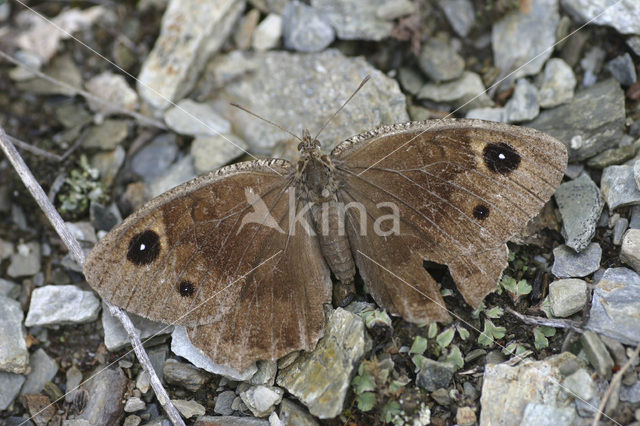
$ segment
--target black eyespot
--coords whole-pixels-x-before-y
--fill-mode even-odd
[[[181,296],[184,297],[189,297],[193,295],[195,288],[193,284],[191,282],[187,281],[182,281],[178,286],[178,290]]]
[[[158,234],[152,230],[148,230],[133,236],[130,242],[127,254],[127,259],[131,262],[137,265],[146,265],[152,263],[158,256],[160,252],[160,243]]]
[[[485,219],[489,216],[490,212],[490,210],[487,206],[482,204],[479,204],[474,207],[473,211],[473,215],[476,219],[480,220],[484,220]]]
[[[493,172],[503,174],[507,174],[518,168],[521,161],[521,157],[513,147],[505,143],[492,143],[487,145],[486,145],[483,151],[483,157],[486,167]]]

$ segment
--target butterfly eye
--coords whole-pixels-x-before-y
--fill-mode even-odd
[[[158,234],[151,230],[147,230],[132,237],[130,241],[127,253],[127,259],[131,262],[137,265],[146,265],[152,263],[158,256],[160,252],[160,243]]]
[[[490,212],[490,208],[483,204],[479,204],[474,207],[473,211],[473,215],[476,219],[480,220],[484,220],[485,219],[489,216]]]
[[[193,295],[195,288],[193,284],[189,281],[182,281],[178,286],[178,290],[181,296],[184,297],[189,297]]]
[[[302,151],[303,145],[303,144],[304,143],[300,142],[297,147],[298,152],[299,151]]]
[[[496,173],[507,174],[518,168],[520,164],[521,158],[515,149],[506,143],[493,143],[485,146],[483,153],[483,159],[485,164],[488,169]]]

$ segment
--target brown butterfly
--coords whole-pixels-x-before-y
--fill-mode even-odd
[[[344,294],[349,293],[357,270],[375,301],[385,309],[411,322],[444,321],[450,319],[436,283],[422,265],[425,260],[447,265],[464,299],[474,308],[494,289],[507,263],[506,241],[540,210],[562,180],[568,157],[562,142],[532,129],[476,120],[451,119],[384,126],[353,137],[339,144],[328,156],[321,152],[319,142],[305,131],[299,147],[300,159],[296,164],[278,158],[234,164],[188,182],[152,200],[108,234],[94,247],[83,268],[90,285],[105,299],[129,311],[154,320],[186,326],[190,340],[215,362],[241,369],[258,359],[274,360],[294,350],[312,350],[324,330],[323,304],[332,301],[332,272]]]

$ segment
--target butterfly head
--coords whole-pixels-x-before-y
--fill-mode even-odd
[[[298,145],[298,150],[303,157],[308,154],[316,152],[320,153],[320,142],[316,139],[311,137],[311,135],[308,129],[304,129],[302,135],[301,141]]]

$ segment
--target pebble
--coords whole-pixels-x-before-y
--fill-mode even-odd
[[[636,381],[632,386],[621,386],[620,393],[620,397],[619,395],[621,401],[629,402],[635,404],[640,402],[640,381]],[[0,405],[0,409],[2,408]]]
[[[379,41],[389,36],[393,27],[393,23],[379,18],[377,13],[380,8],[386,4],[389,0],[369,0],[365,1],[343,0],[311,0],[311,6],[317,9],[330,23],[336,31],[338,38],[345,40],[368,40]]]
[[[397,19],[414,13],[416,9],[416,5],[412,1],[406,0],[391,0],[378,7],[376,11],[376,16],[382,20],[389,21]]]
[[[613,244],[617,246],[621,245],[622,239],[625,232],[627,230],[629,221],[625,218],[619,218],[615,223],[613,229],[613,233],[612,240]]]
[[[480,76],[470,71],[465,71],[459,79],[439,84],[435,83],[428,83],[424,85],[416,97],[422,100],[430,100],[436,102],[451,103],[462,112],[466,112],[473,109],[492,106],[493,102],[487,95],[484,85]]]
[[[4,372],[0,371],[0,389],[3,389],[0,393],[0,411],[7,410],[12,404],[15,399],[18,395],[22,386],[26,379],[24,375]]]
[[[571,67],[563,60],[559,58],[551,58],[546,63],[539,91],[539,103],[541,107],[546,108],[554,107],[568,102],[573,98],[575,88],[577,81],[574,73]]]
[[[214,408],[214,412],[221,415],[226,416],[233,414],[232,404],[236,396],[235,392],[231,391],[225,391],[220,393],[217,397],[216,402]]]
[[[0,296],[7,297],[12,299],[16,299],[20,295],[21,287],[17,284],[5,279],[0,278]]]
[[[634,173],[634,166],[610,166],[604,169],[602,174],[600,187],[604,198],[610,210],[614,210],[619,207],[640,204],[640,190],[636,184]]]
[[[606,68],[621,85],[627,87],[633,85],[637,80],[637,75],[635,66],[629,53],[626,53],[613,59],[606,64]]]
[[[465,38],[473,27],[475,22],[475,13],[473,3],[469,0],[444,0],[439,2],[438,2],[451,26],[453,29],[460,37]]]
[[[172,402],[176,408],[181,413],[183,417],[189,419],[196,416],[203,416],[206,412],[206,408],[195,400],[185,400],[175,399],[177,400],[172,400]]]
[[[88,397],[84,410],[77,416],[76,421],[84,421],[76,424],[79,426],[102,425],[117,424],[123,414],[125,397],[124,397],[128,381],[122,369],[113,367],[105,369],[104,367],[99,367],[95,370],[87,375],[93,378],[82,385],[85,390]]]
[[[32,354],[31,354],[29,362],[31,369],[21,390],[21,395],[30,394],[37,394],[42,391],[46,382],[51,381],[58,371],[58,366],[55,360],[48,355],[41,347]]]
[[[100,307],[100,303],[98,299],[92,291],[84,291],[74,285],[47,285],[33,290],[29,309],[25,323],[26,327],[39,326],[48,326],[60,324],[75,324],[91,322],[97,319]]]
[[[65,402],[72,403],[76,394],[77,389],[82,382],[83,376],[81,371],[74,365],[67,370],[65,374],[66,378],[65,397]]]
[[[123,75],[107,71],[90,78],[85,84],[86,89],[95,96],[105,101],[102,103],[91,98],[87,98],[88,105],[91,110],[105,116],[116,114],[120,114],[122,110],[135,111],[138,107],[139,100],[136,92],[127,83]]]
[[[203,371],[189,364],[180,362],[174,359],[169,359],[165,361],[163,368],[163,377],[167,382],[184,388],[192,392],[196,392],[202,388],[210,379],[210,376]]]
[[[582,346],[590,363],[598,373],[601,378],[606,379],[610,377],[614,366],[614,362],[604,344],[600,339],[597,334],[588,330],[583,332],[580,338]]]
[[[472,426],[477,422],[477,418],[473,408],[464,406],[457,409],[456,416],[456,424],[462,426]]]
[[[149,183],[149,192],[152,198],[157,196],[171,189],[196,177],[193,157],[190,155],[186,155],[170,167],[163,176],[156,177],[154,180]]]
[[[138,426],[142,421],[142,420],[139,416],[133,415],[128,415],[130,416],[126,416],[123,422],[123,426]]]
[[[271,13],[264,18],[256,28],[253,34],[252,47],[258,51],[264,51],[275,48],[277,47],[282,36],[283,32],[283,21],[281,16],[277,14]]]
[[[240,396],[242,400],[255,417],[266,417],[275,410],[275,406],[281,402],[284,392],[281,388],[270,386],[259,385],[251,387],[245,391],[241,392]]]
[[[603,65],[606,53],[600,46],[592,46],[580,61],[580,65],[584,71],[583,84],[584,87],[591,87],[597,80],[597,76],[600,72]]]
[[[252,38],[260,17],[260,11],[257,9],[251,9],[241,17],[235,25],[234,31],[232,35],[233,40],[237,49],[238,50],[243,51],[248,49],[251,43]]]
[[[556,426],[572,426],[577,418],[576,411],[572,406],[562,407],[558,407],[550,405],[537,403],[530,403],[526,405],[520,425],[541,426],[551,425]]]
[[[620,260],[633,268],[636,272],[640,271],[640,229],[630,229],[623,235],[620,253]]]
[[[124,409],[124,411],[128,413],[132,413],[143,410],[147,407],[144,401],[138,397],[130,397],[125,404]]]
[[[575,396],[583,400],[589,401],[594,396],[595,390],[595,384],[591,376],[587,370],[583,368],[580,368],[572,374],[566,377],[563,382],[563,391],[566,391],[570,395]]]
[[[279,417],[286,425],[307,426],[319,426],[319,423],[304,409],[297,404],[286,398],[280,402]]]
[[[29,355],[26,344],[26,331],[22,323],[24,315],[19,302],[4,296],[0,296],[0,323],[0,370],[5,372],[18,374],[27,372],[29,367]]]
[[[414,68],[408,67],[401,67],[398,71],[398,80],[403,89],[412,95],[416,95],[420,90],[424,84],[424,80],[422,76]]]
[[[640,341],[640,276],[629,268],[608,268],[593,290],[592,303],[587,328],[594,331],[616,339],[624,344],[636,346]]]
[[[538,73],[546,61],[551,56],[552,50],[548,48],[555,43],[557,26],[559,22],[558,0],[539,0],[531,3],[531,11],[527,13],[517,10],[508,14],[493,25],[491,37],[493,51],[494,63],[503,76],[514,70],[513,79],[524,76]]]
[[[627,38],[626,43],[636,55],[640,56],[640,36],[634,36]]]
[[[553,195],[558,206],[563,225],[562,232],[566,245],[578,252],[582,251],[588,246],[596,232],[596,227],[602,212],[604,205],[599,188],[591,179],[588,174],[584,173],[577,178],[561,184]]]
[[[622,146],[608,149],[591,158],[587,162],[587,166],[599,169],[603,169],[612,165],[617,165],[625,162],[631,159],[636,155],[637,149],[635,146],[631,145]]]
[[[585,281],[580,279],[563,279],[552,282],[549,286],[549,299],[551,311],[555,317],[565,318],[581,311],[587,303],[587,285]]]
[[[527,80],[520,78],[517,82],[512,96],[505,105],[505,122],[512,123],[532,120],[539,114],[538,89]]]
[[[224,416],[202,416],[196,421],[195,426],[270,426],[269,420],[264,419],[260,419],[248,417]]]
[[[584,277],[596,271],[600,266],[600,262],[602,255],[602,249],[598,243],[590,243],[583,252],[577,253],[572,249],[565,245],[558,246],[553,250],[554,258],[554,263],[552,267],[552,272],[556,277],[561,278]]]
[[[626,1],[613,3],[608,0],[563,0],[563,8],[572,15],[575,19],[581,23],[586,23],[588,20],[590,24],[613,26],[612,27],[622,34],[640,34],[640,4],[633,1]]]
[[[40,258],[40,245],[34,241],[30,243],[19,244],[16,249],[16,252],[10,256],[10,263],[7,269],[7,276],[14,278],[35,275],[41,269]]]
[[[430,392],[433,392],[440,388],[444,388],[448,386],[453,376],[453,368],[451,364],[432,360],[427,358],[423,363],[420,370],[417,374],[416,379],[416,384],[421,387]]]
[[[248,148],[247,144],[241,139],[231,134],[212,136],[201,136],[194,139],[191,145],[190,151],[194,161],[195,172],[198,174],[203,174],[219,168],[237,158],[246,152]]]
[[[298,1],[292,1],[285,6],[282,16],[282,30],[284,46],[289,49],[301,52],[320,52],[330,45],[335,40],[335,32],[333,28],[326,18],[318,10]]]
[[[155,42],[154,47],[143,63],[139,74],[137,87],[140,97],[154,109],[163,110],[190,92],[197,78],[201,73],[209,58],[219,49],[232,31],[237,20],[245,8],[245,1],[225,0],[213,2],[204,2],[196,0],[174,0],[169,2],[162,19],[160,33]]]
[[[178,148],[176,135],[165,133],[158,136],[141,149],[134,154],[131,160],[131,170],[148,182],[156,178],[166,175],[168,169],[178,155]]]
[[[625,118],[625,106],[624,93],[618,82],[613,79],[607,79],[590,87],[577,92],[570,102],[541,112],[539,116],[526,125],[544,132],[561,140],[567,147],[569,155],[569,162],[577,162],[590,158],[607,149],[617,146],[624,134]]]
[[[273,361],[268,361],[265,360],[257,362],[257,366],[258,370],[250,380],[249,383],[256,385],[264,385],[273,386],[278,369],[277,362]]]
[[[461,77],[465,66],[464,60],[448,40],[443,40],[432,36],[427,42],[423,44],[418,59],[418,63],[423,72],[434,82],[449,81]]]
[[[183,99],[164,113],[164,120],[168,127],[178,133],[191,136],[212,136],[229,133],[231,129],[230,123],[216,112],[210,104],[196,102],[190,99]]]
[[[54,79],[63,83],[65,85],[53,84],[48,80],[37,77],[29,80],[18,82],[16,85],[19,90],[39,95],[58,95],[70,97],[75,96],[82,87],[82,76],[80,71],[70,56],[66,54],[62,54],[55,57],[51,60],[50,64],[42,70],[45,74]]]
[[[121,324],[116,318],[112,316],[108,308],[103,305],[102,316],[102,325],[104,332],[104,341],[105,345],[109,351],[114,352],[130,345],[129,338]],[[171,333],[172,326],[152,321],[129,312],[129,316],[139,334],[141,339],[145,340],[152,336],[156,336]]]
[[[500,107],[494,108],[486,107],[488,108],[478,108],[472,109],[467,112],[465,117],[471,119],[478,119],[497,122],[506,122],[505,111],[504,107]]]
[[[0,240],[0,261],[8,258],[12,255],[13,255],[15,251],[14,249],[14,245],[12,242],[1,239]]]
[[[112,150],[116,148],[127,138],[129,130],[129,125],[125,120],[107,119],[101,123],[90,127],[85,137],[82,141],[82,145],[86,148],[95,148],[103,150]]]

